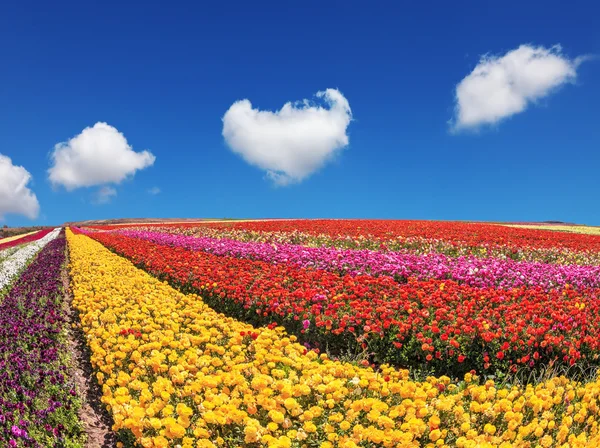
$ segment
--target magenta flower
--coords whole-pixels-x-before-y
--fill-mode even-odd
[[[339,249],[326,247],[307,247],[303,245],[250,242],[245,242],[223,238],[198,237],[137,230],[119,230],[114,232],[126,236],[150,241],[157,244],[204,252],[220,256],[229,256],[264,261],[276,264],[293,264],[301,268],[321,269],[343,274],[358,275],[389,276],[402,282],[411,277],[419,280],[438,279],[448,279],[474,287],[495,287],[507,289],[522,287],[539,287],[549,290],[562,288],[568,284],[578,289],[591,288],[600,288],[600,266],[592,265],[565,265],[494,258],[481,258],[473,255],[453,257],[438,253],[416,254],[409,251],[393,252],[383,252],[368,250]],[[326,295],[318,294],[311,299],[315,303],[327,300]]]

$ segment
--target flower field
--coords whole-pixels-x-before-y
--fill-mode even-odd
[[[195,251],[203,251],[217,255],[265,261],[274,264],[289,263],[304,268],[313,268],[356,275],[365,273],[376,276],[384,275],[397,278],[404,282],[407,278],[426,279],[446,279],[478,287],[497,287],[505,289],[526,286],[548,289],[563,287],[568,284],[580,288],[600,288],[600,266],[561,265],[529,262],[518,262],[508,259],[483,258],[471,256],[450,257],[442,254],[430,253],[425,255],[397,252],[383,252],[364,250],[345,250],[323,247],[316,248],[290,244],[242,242],[223,238],[219,239],[202,237],[198,238],[147,231],[126,230],[119,233],[130,237],[147,240],[162,245],[181,247]]]
[[[598,289],[575,289],[567,283],[549,290],[540,286],[500,288],[488,286],[476,287],[449,280],[422,280],[411,278],[403,284],[390,277],[336,272],[315,268],[300,267],[294,262],[272,262],[228,255],[217,255],[181,244],[167,235],[166,239],[144,233],[140,239],[118,231],[89,234],[94,238],[158,276],[167,279],[184,290],[202,294],[206,302],[218,310],[240,319],[259,325],[282,325],[310,346],[339,353],[365,351],[370,362],[392,364],[438,374],[459,376],[473,369],[497,374],[520,369],[543,369],[549,364],[571,366],[578,363],[586,369],[599,364],[600,343],[593,329],[600,326]],[[216,245],[226,252],[230,246]]]
[[[43,234],[40,238],[32,240],[25,236],[22,240],[27,239],[20,247],[13,249],[3,249],[7,256],[0,258],[0,294],[21,271],[32,258],[46,245],[57,237],[60,229],[55,230],[36,234],[38,235]],[[29,240],[34,242],[28,244]]]
[[[590,446],[598,441],[598,398],[600,382],[581,384],[563,377],[550,379],[535,385],[503,387],[490,380],[483,382],[468,372],[460,383],[444,376],[420,382],[410,381],[408,371],[382,365],[377,370],[332,360],[325,354],[306,349],[279,327],[256,327],[215,312],[196,294],[184,294],[149,275],[85,236],[68,233],[75,304],[81,314],[81,321],[92,351],[92,363],[98,371],[98,379],[103,385],[104,399],[115,419],[115,430],[129,435],[143,446],[265,446],[280,447],[303,446],[472,446]]]
[[[62,310],[62,294],[59,273],[65,261],[65,238],[55,230],[38,241],[45,241],[38,256],[25,270],[5,297],[0,300],[0,443],[2,447],[65,447],[80,446],[81,432],[77,415],[78,399],[68,376],[65,356],[66,352],[62,333],[66,324]]]
[[[356,220],[290,220],[272,221],[237,222],[233,221],[196,224],[153,224],[142,226],[133,226],[126,224],[115,226],[91,226],[97,230],[132,229],[217,238],[274,243],[288,243],[316,247],[328,246],[344,249],[367,249],[385,251],[408,251],[420,254],[432,252],[451,256],[470,255],[485,257],[509,258],[513,260],[563,264],[600,265],[600,235],[571,233],[541,229],[527,229],[491,224],[429,221],[378,221]]]
[[[16,246],[24,244],[41,239],[50,233],[53,230],[42,230],[28,234],[23,235],[19,235],[15,237],[11,237],[0,240],[0,251]]]
[[[32,234],[36,232],[27,232],[29,233],[20,234],[8,237],[2,238],[0,238],[0,244],[8,243],[8,242],[19,239]]]
[[[83,446],[81,392],[73,385],[65,336],[69,305],[77,316],[75,326],[87,350],[94,381],[99,384],[101,406],[108,411],[120,447],[528,447],[600,447],[600,337],[600,236],[487,224],[386,221],[280,221],[101,226],[66,229],[66,240],[57,229],[32,241],[4,249],[0,273],[8,278],[0,304],[0,365],[0,445],[12,447]],[[68,266],[72,304],[60,303],[64,293],[58,280],[63,266]]]

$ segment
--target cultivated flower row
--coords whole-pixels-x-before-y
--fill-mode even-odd
[[[14,247],[8,248],[0,251],[0,265],[4,260],[8,258],[18,250],[20,249],[19,245]]]
[[[81,430],[77,412],[79,404],[75,391],[68,377],[64,333],[67,323],[64,312],[60,273],[65,260],[65,240],[63,236],[56,239],[56,230],[46,237],[52,235],[52,240],[46,245],[13,285],[10,291],[0,302],[0,446],[9,448],[24,447],[46,448],[51,447],[82,447]]]
[[[517,249],[527,248],[540,249],[560,248],[586,252],[600,253],[600,235],[590,235],[534,229],[525,229],[485,223],[430,221],[356,220],[264,220],[260,221],[207,223],[202,225],[215,228],[231,228],[258,231],[300,232],[315,235],[328,235],[332,237],[347,237],[376,239],[382,241],[394,239],[421,238],[446,241],[457,244],[475,247],[480,246],[486,247],[505,246]],[[190,224],[180,224],[184,227]]]
[[[18,234],[13,236],[2,238],[0,238],[0,244],[2,244],[10,242],[18,239],[23,238],[36,232],[34,231],[35,232],[30,232],[23,234]]]
[[[38,240],[42,238],[51,233],[52,229],[43,230],[15,238],[11,238],[10,240],[3,240],[0,244],[0,251],[8,248]]]
[[[150,231],[180,235],[226,239],[249,242],[302,245],[315,248],[326,247],[341,249],[368,250],[409,254],[441,254],[451,257],[469,257],[492,258],[566,265],[600,265],[600,253],[589,250],[573,250],[559,245],[552,247],[534,247],[501,244],[495,245],[475,245],[444,239],[434,239],[421,236],[398,237],[383,239],[361,235],[356,236],[342,235],[315,234],[298,231],[261,231],[234,227],[224,224],[214,224],[174,225],[163,224],[153,225],[93,226],[97,230],[131,230]]]
[[[184,290],[200,293],[208,304],[217,310],[245,321],[262,325],[279,324],[313,347],[327,348],[334,353],[366,351],[372,361],[457,376],[472,369],[500,373],[518,369],[539,369],[552,365],[578,366],[584,368],[600,365],[600,340],[596,336],[600,325],[600,298],[597,290],[579,291],[569,287],[559,290],[546,291],[539,288],[516,288],[505,290],[494,288],[474,288],[451,281],[410,281],[402,285],[388,277],[375,277],[368,275],[340,275],[317,269],[304,269],[288,263],[277,264],[193,251],[180,247],[171,247],[114,233],[90,233],[95,239],[158,276],[166,279]]]
[[[60,232],[59,228],[46,232],[44,236],[40,239],[35,240],[31,243],[26,245],[13,253],[2,261],[0,265],[0,291],[6,288],[22,270],[33,257],[44,247],[58,236]]]
[[[600,382],[581,384],[560,377],[532,386],[503,388],[490,381],[482,383],[469,372],[459,384],[444,377],[415,382],[408,380],[408,373],[384,366],[378,371],[332,360],[298,344],[280,328],[256,328],[215,312],[194,294],[183,294],[140,270],[87,237],[68,233],[74,299],[92,354],[91,360],[103,389],[103,400],[114,417],[115,428],[130,447],[134,441],[144,447],[304,447],[473,447],[582,447],[599,445],[598,404],[600,397]]]
[[[234,240],[187,236],[137,230],[117,230],[122,235],[146,240],[163,245],[173,246],[220,255],[266,261],[270,263],[289,263],[305,268],[314,268],[355,275],[368,274],[377,276],[382,275],[390,276],[402,282],[412,277],[419,280],[436,279],[448,279],[476,287],[497,287],[505,289],[525,286],[530,287],[540,287],[545,289],[562,288],[568,284],[580,289],[600,287],[600,266],[560,265],[474,257],[451,257],[441,254],[418,255],[407,253],[370,251],[371,250],[343,250],[325,247],[316,248],[290,244],[242,242]]]

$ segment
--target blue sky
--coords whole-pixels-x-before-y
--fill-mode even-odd
[[[529,221],[553,219],[600,225],[600,60],[575,58],[600,54],[600,32],[595,19],[600,13],[597,2],[294,2],[3,2],[0,8],[0,153],[33,176],[28,185],[39,201],[39,215],[4,213],[7,225],[56,224],[74,220],[128,217],[337,217]],[[483,54],[503,56],[523,45],[543,48],[575,65],[573,74],[527,103],[526,109],[490,124],[453,132],[457,85],[474,70]],[[315,98],[315,93],[336,88],[348,102],[352,118],[349,124],[331,124],[338,133],[313,143],[331,154],[302,170],[294,162],[304,162],[302,143],[308,138],[302,127],[270,128],[255,141],[252,126],[235,145],[223,138],[223,116],[237,100],[249,99],[253,110],[278,111],[285,103],[309,99],[316,116],[328,117],[326,98]],[[48,179],[54,145],[71,139],[101,121],[122,133],[134,152],[150,152],[133,173],[89,186],[68,188]],[[257,162],[252,155],[264,148],[276,152],[283,143],[290,145],[284,162],[282,153],[268,154]],[[273,162],[289,182],[274,182],[264,165]],[[550,48],[560,43],[562,52]]]

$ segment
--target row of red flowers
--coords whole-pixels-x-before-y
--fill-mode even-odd
[[[365,236],[379,239],[406,238],[416,237],[449,241],[472,246],[501,246],[505,245],[520,249],[524,247],[539,248],[561,248],[579,251],[600,252],[600,236],[547,230],[517,228],[494,224],[480,223],[434,221],[384,220],[276,220],[270,221],[231,222],[207,223],[202,225],[218,228],[231,228],[257,231],[302,232],[315,235],[324,234],[332,236],[355,237]],[[193,224],[179,224],[181,228]]]
[[[89,235],[142,267],[184,289],[200,293],[209,305],[221,312],[255,324],[281,324],[312,347],[326,348],[334,353],[365,350],[374,362],[389,362],[400,366],[428,370],[440,374],[459,375],[472,369],[500,372],[518,368],[539,369],[551,363],[587,367],[600,364],[600,339],[596,337],[600,324],[600,299],[598,290],[575,291],[571,288],[547,293],[539,289],[498,290],[493,288],[473,288],[448,281],[411,281],[400,285],[388,277],[342,276],[324,271],[209,254],[160,245],[115,234],[97,233]]]
[[[12,247],[23,244],[39,240],[48,234],[53,230],[51,229],[45,229],[39,231],[14,240],[9,241],[4,243],[0,243],[0,250],[6,249]]]
[[[579,251],[558,247],[548,248],[514,247],[502,245],[498,246],[469,246],[461,243],[417,237],[390,239],[384,241],[362,237],[329,236],[324,234],[316,235],[301,232],[257,231],[227,227],[214,227],[198,224],[183,227],[170,224],[155,224],[149,225],[134,224],[117,226],[94,226],[99,231],[147,231],[186,236],[203,237],[249,242],[277,244],[289,244],[319,248],[355,249],[388,252],[399,252],[403,254],[441,254],[451,257],[469,257],[511,259],[517,261],[537,262],[554,264],[595,266],[600,265],[600,252]]]
[[[92,226],[99,230],[113,230],[117,228],[138,228],[190,235],[215,236],[210,231],[225,231],[225,237],[234,239],[268,241],[297,244],[324,245],[342,248],[381,250],[408,250],[420,253],[439,252],[451,256],[472,255],[509,257],[518,260],[537,261],[566,264],[597,264],[600,251],[600,235],[594,235],[510,227],[495,224],[457,222],[358,220],[273,220],[245,222],[217,222],[174,224],[159,223],[151,224],[124,224],[116,226]]]

